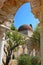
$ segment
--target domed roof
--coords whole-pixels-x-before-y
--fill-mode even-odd
[[[33,31],[32,27],[29,25],[23,24],[25,25],[21,25],[18,29],[18,31],[28,30]]]

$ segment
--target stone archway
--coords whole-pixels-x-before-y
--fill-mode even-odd
[[[12,22],[13,21],[13,17],[14,17],[17,11],[20,7],[22,5],[25,3],[30,2],[31,6],[31,9],[33,13],[35,16],[36,17],[40,19],[40,0],[31,0],[33,1],[29,0],[11,0],[13,1],[9,0],[3,0],[3,3],[1,0],[2,4],[0,11],[0,23],[3,23],[3,25],[5,21],[11,21]],[[38,9],[38,10],[37,11],[37,9]]]
[[[0,0],[0,25],[3,24],[4,25],[8,22],[12,23],[13,19],[14,16],[19,7],[23,4],[27,2],[30,2],[31,3],[31,7],[32,11],[36,18],[39,18],[40,22],[41,33],[40,31],[41,35],[41,47],[40,45],[41,49],[41,61],[42,65],[43,65],[43,0],[2,0],[4,1]],[[7,21],[7,22],[6,23],[6,21]]]

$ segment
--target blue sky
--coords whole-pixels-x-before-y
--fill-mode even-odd
[[[32,24],[33,28],[34,29],[39,22],[39,20],[35,18],[32,12],[31,13],[31,8],[30,3],[25,3],[27,4],[23,4],[18,10],[14,18],[15,21],[14,24],[17,29],[20,25],[26,24],[30,25],[28,24]]]

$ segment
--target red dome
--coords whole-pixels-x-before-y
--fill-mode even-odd
[[[24,24],[26,25],[21,25],[18,30],[19,31],[28,30],[33,31],[32,27],[28,25]]]

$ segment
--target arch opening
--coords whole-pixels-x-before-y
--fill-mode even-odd
[[[32,24],[32,27],[33,25],[33,30],[35,27],[39,22],[38,18],[35,18],[34,14],[32,13],[31,8],[30,2],[25,2],[27,3],[22,4],[18,9],[14,17],[14,24],[16,28],[19,28],[19,26],[25,24],[30,25],[31,24]],[[34,23],[36,24],[33,24],[32,23]],[[28,22],[29,22],[29,23],[28,24]]]
[[[33,32],[35,28],[39,23],[39,21],[37,17],[36,19],[33,13],[32,14],[30,3],[28,2],[23,4],[18,8],[18,9],[14,17],[14,25],[17,29],[17,31],[18,29],[20,33],[27,34],[28,32],[28,34],[31,38],[30,34],[31,36],[31,32],[30,31],[26,32],[27,31],[24,31],[29,29],[28,26],[29,25],[30,27],[31,25]],[[35,53],[34,52],[34,54],[35,54]]]

